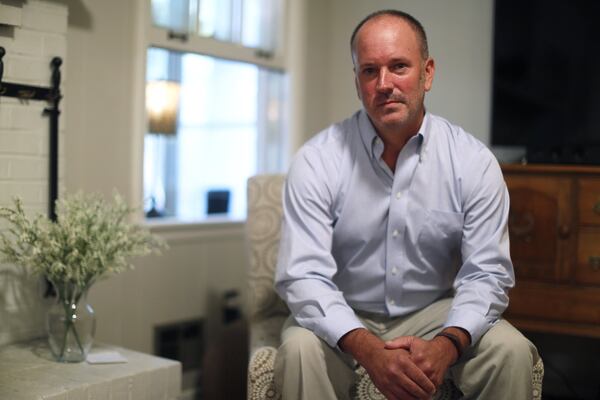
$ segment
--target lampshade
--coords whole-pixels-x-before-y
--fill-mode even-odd
[[[153,133],[171,135],[175,134],[177,129],[177,116],[179,105],[179,101],[180,87],[179,83],[172,81],[161,80],[157,81],[148,81],[146,87],[146,106],[149,124],[149,132]]]

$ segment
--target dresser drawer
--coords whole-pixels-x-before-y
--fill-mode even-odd
[[[590,178],[582,178],[578,180],[578,207],[579,223],[587,225],[590,224],[598,224],[600,227],[600,179]]]
[[[516,286],[509,292],[510,302],[506,314],[507,319],[523,329],[541,332],[590,336],[600,339],[600,166],[550,165],[527,165],[503,164],[502,168],[511,200],[508,225],[509,229],[511,253],[516,275]]]
[[[577,261],[574,278],[576,282],[584,284],[600,285],[600,229],[583,229],[579,232],[577,254]]]
[[[509,292],[510,301],[509,306],[505,315],[509,321],[513,318],[528,318],[533,321],[542,320],[568,323],[585,324],[596,328],[596,333],[600,334],[597,329],[600,325],[600,288],[587,285],[564,285],[546,284],[527,281],[517,282],[516,287]]]

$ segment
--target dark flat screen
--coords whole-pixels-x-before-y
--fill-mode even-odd
[[[600,0],[496,0],[494,21],[492,145],[526,146],[529,158],[541,157],[531,161],[600,164]]]

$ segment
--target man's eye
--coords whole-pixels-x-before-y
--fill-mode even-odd
[[[363,74],[369,76],[375,74],[376,72],[375,68],[364,68],[363,70]]]
[[[406,68],[406,64],[400,63],[398,64],[396,64],[392,67],[394,71],[401,71]]]

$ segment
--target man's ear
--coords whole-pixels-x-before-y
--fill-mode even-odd
[[[432,86],[435,73],[435,63],[433,59],[434,58],[429,58],[425,61],[424,70],[424,87],[425,91],[429,91],[430,90]]]
[[[362,101],[362,100],[359,87],[358,78],[356,73],[356,69],[354,68],[353,67],[354,74],[354,78],[355,88],[357,95],[358,99]]]

